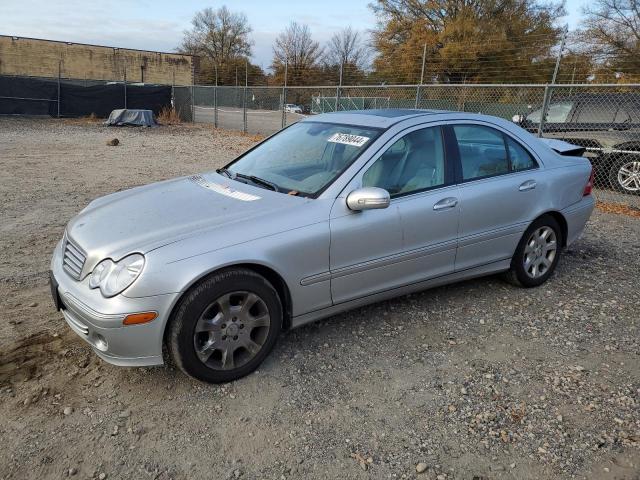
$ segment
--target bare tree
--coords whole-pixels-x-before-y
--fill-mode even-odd
[[[215,75],[215,71],[219,70],[219,80],[230,82],[236,67],[241,66],[244,71],[244,61],[251,56],[252,41],[248,38],[252,30],[245,14],[232,12],[224,5],[218,9],[206,8],[196,13],[192,21],[192,29],[185,31],[182,43],[178,50],[182,52],[201,56],[204,61],[201,67],[206,71],[202,73],[208,78]]]
[[[324,60],[327,65],[348,65],[362,70],[366,68],[370,57],[370,50],[362,34],[350,26],[332,35],[327,47]]]
[[[272,66],[278,77],[286,64],[291,79],[297,79],[297,83],[304,83],[311,80],[311,72],[317,68],[319,61],[323,54],[323,50],[318,42],[313,40],[308,26],[299,24],[295,22],[291,22],[284,32],[280,33],[276,39],[273,49],[274,55]]]
[[[584,11],[586,17],[582,23],[581,37],[588,48],[596,57],[600,55],[600,60],[610,62],[610,66],[624,72],[640,73],[640,0],[596,0],[588,7]]]

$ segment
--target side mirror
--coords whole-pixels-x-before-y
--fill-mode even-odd
[[[389,192],[381,188],[373,187],[364,187],[351,192],[347,197],[346,202],[349,209],[356,211],[375,209],[383,209],[388,207],[390,203],[390,196]]]

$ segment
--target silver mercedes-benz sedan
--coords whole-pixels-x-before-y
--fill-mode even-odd
[[[365,304],[464,279],[501,272],[514,283],[524,287],[537,287],[552,275],[562,250],[580,235],[594,207],[592,167],[577,147],[558,141],[544,142],[508,121],[488,116],[452,112],[391,109],[327,114],[310,117],[275,134],[219,170],[138,187],[96,199],[70,221],[51,261],[51,284],[54,300],[70,327],[106,361],[127,367],[163,364],[163,345],[171,358],[187,374],[208,382],[228,382],[250,373],[267,357],[280,332]]]

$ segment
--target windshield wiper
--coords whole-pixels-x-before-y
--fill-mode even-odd
[[[256,184],[270,189],[277,192],[279,191],[279,187],[273,183],[256,176],[251,175],[247,175],[236,173],[236,177],[237,177],[249,180]]]
[[[229,170],[227,168],[223,167],[216,170],[216,173],[225,175],[229,178],[232,179],[234,178],[234,174]]]

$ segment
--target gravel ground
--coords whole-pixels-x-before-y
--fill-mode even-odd
[[[212,169],[252,145],[255,138],[199,126],[162,127],[157,129],[110,129],[97,123],[0,118],[0,418],[0,478],[96,478],[100,479],[285,478],[549,479],[563,478],[640,479],[640,334],[637,298],[640,263],[640,219],[596,211],[583,237],[564,255],[554,277],[540,289],[522,290],[491,277],[439,288],[366,307],[285,334],[258,373],[222,387],[202,384],[168,368],[121,369],[99,361],[53,310],[46,281],[50,254],[68,219],[96,196],[152,181]],[[117,148],[105,145],[115,135],[121,141]]]

